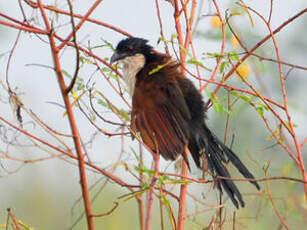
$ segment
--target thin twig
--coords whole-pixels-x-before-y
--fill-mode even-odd
[[[78,48],[77,41],[77,37],[76,32],[74,19],[73,14],[73,7],[71,1],[72,0],[67,0],[70,9],[71,17],[71,21],[73,37],[73,42],[75,43],[76,57],[76,63],[75,72],[72,79],[70,84],[65,90],[65,94],[68,94],[73,88],[75,83],[78,76],[78,74],[80,67],[80,52]]]
[[[49,33],[46,31],[38,29],[34,28],[33,28],[26,26],[21,26],[8,22],[1,20],[0,19],[0,24],[5,25],[11,28],[15,28],[16,29],[25,31],[37,34],[43,34],[47,35]]]
[[[102,1],[103,0],[96,0],[96,1],[83,17],[81,19],[77,26],[75,26],[73,31],[69,34],[62,44],[61,44],[56,48],[59,50],[61,50],[70,40],[74,35],[74,33],[76,33],[86,21],[90,15],[98,6]],[[42,5],[41,7],[43,7]]]
[[[220,55],[224,55],[225,46],[226,40],[226,36],[225,25],[220,12],[219,6],[217,4],[216,0],[213,0],[213,2],[217,11],[217,15],[221,23],[222,35],[222,44],[221,48]],[[221,58],[223,57],[219,57],[216,65],[215,68],[210,77],[210,80],[214,80],[214,79],[216,75],[220,65],[223,59]],[[207,87],[209,83],[207,81],[206,84],[204,85],[205,89]]]
[[[274,199],[272,197],[270,185],[269,181],[266,181],[267,187],[267,191],[268,197],[271,203],[276,214],[280,220],[281,224],[288,230],[289,230],[289,228],[286,223],[285,220],[281,215],[278,209],[275,204]],[[267,171],[265,171],[265,175],[267,176]]]
[[[250,49],[248,53],[241,58],[239,62],[235,64],[233,68],[226,74],[223,80],[224,81],[228,79],[236,70],[239,65],[243,62],[250,56],[251,56],[253,52],[265,43],[265,42],[271,38],[271,33],[270,33],[259,42],[252,48]],[[307,12],[307,8],[304,9],[287,20],[279,26],[272,32],[274,35],[281,31],[282,29],[295,20]],[[220,88],[220,86],[218,86],[214,91],[214,93],[215,95]]]
[[[97,20],[89,18],[87,18],[86,21],[99,25],[105,27],[122,34],[128,37],[132,37],[132,35],[125,31],[114,26]],[[57,14],[70,15],[70,12],[65,11],[54,7],[53,6],[43,5],[44,8],[50,11],[57,13]],[[36,8],[38,7],[37,3],[29,0],[24,0],[28,5],[34,8]],[[74,14],[73,17],[81,19],[85,17],[84,16],[79,14]]]
[[[179,44],[180,56],[180,63],[182,68],[182,72],[184,76],[185,74],[185,65],[186,67],[185,60],[186,55],[185,53],[182,49],[184,46],[183,41],[183,37],[181,25],[180,18],[180,12],[179,7],[178,0],[174,0],[174,15],[175,25],[177,33],[177,39]]]
[[[114,212],[115,210],[119,205],[119,203],[118,202],[114,202],[114,207],[112,209],[105,213],[99,214],[93,214],[93,217],[100,217],[107,216]]]
[[[286,128],[288,128],[290,134],[292,135],[293,139],[297,152],[300,167],[302,176],[305,181],[307,182],[307,176],[304,163],[302,156],[301,148],[298,141],[291,118],[288,106],[287,96],[285,82],[282,66],[280,62],[280,55],[279,50],[275,36],[275,34],[272,30],[269,22],[267,22],[265,18],[263,16],[253,9],[249,7],[246,7],[260,17],[266,25],[269,31],[274,45],[277,58],[278,62],[279,71],[280,75],[280,79],[283,97],[285,111],[288,121],[288,125],[286,125]],[[305,191],[305,195],[306,201],[307,203],[307,184],[304,185]]]
[[[164,37],[163,26],[162,21],[160,13],[159,1],[157,0],[155,0],[156,7],[157,11],[157,17],[159,22],[160,28],[160,33],[162,41],[164,44],[165,50],[167,55],[171,55],[170,54],[167,43],[165,36]]]

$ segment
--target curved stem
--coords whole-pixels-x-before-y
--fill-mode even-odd
[[[184,228],[185,213],[186,203],[187,188],[187,184],[182,184],[181,187],[180,191],[178,216],[177,230],[183,230]],[[184,159],[182,159],[182,170],[181,174],[182,178],[187,177],[189,168],[188,167],[188,166]],[[185,154],[187,155],[189,151],[187,147],[185,149]]]

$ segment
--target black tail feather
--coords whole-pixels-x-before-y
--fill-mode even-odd
[[[200,163],[199,157],[205,156],[207,161],[208,167],[211,172],[213,176],[218,176],[222,177],[231,178],[231,176],[228,171],[224,164],[229,160],[238,170],[244,177],[250,179],[254,179],[254,177],[244,165],[239,158],[235,155],[233,151],[226,146],[204,125],[199,131],[196,131],[193,136],[193,143],[195,143],[197,147],[190,148],[193,157],[198,167],[200,167]],[[224,190],[232,201],[236,208],[239,208],[239,203],[242,208],[245,205],[241,194],[234,182],[231,180],[216,178],[217,185],[220,191]],[[255,181],[250,181],[259,191],[260,187],[259,184]]]
[[[239,171],[245,178],[254,179],[255,179],[254,177],[245,166],[241,161],[234,153],[233,151],[226,146],[224,144],[225,150],[225,151],[229,159],[232,163]],[[259,190],[260,190],[260,188],[259,184],[255,181],[248,181],[251,183]]]
[[[222,186],[223,187],[227,194],[229,196],[236,208],[240,208],[239,207],[238,201],[239,201],[241,206],[244,207],[244,202],[242,198],[241,194],[235,184],[231,180],[227,180],[218,178],[216,179],[219,190],[222,192]],[[222,163],[217,159],[215,154],[207,154],[206,152],[206,156],[208,163],[208,165],[211,165],[211,172],[215,172],[216,175],[224,177],[231,177],[228,171]]]

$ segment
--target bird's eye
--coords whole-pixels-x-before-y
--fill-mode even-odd
[[[131,46],[127,46],[127,51],[132,52],[133,50],[133,48]]]
[[[124,45],[119,48],[117,49],[123,52],[129,52],[130,53],[134,51],[133,47],[129,45]]]

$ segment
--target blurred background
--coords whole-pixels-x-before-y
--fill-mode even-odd
[[[0,123],[0,229],[4,229],[7,217],[6,209],[11,207],[16,217],[34,229],[70,229],[83,212],[83,203],[80,199],[81,194],[78,170],[74,161],[60,159],[55,157],[49,160],[27,163],[21,162],[17,159],[35,159],[51,156],[40,146],[34,146],[30,139]],[[23,104],[43,120],[46,124],[60,132],[69,134],[70,130],[61,95],[55,75],[49,67],[53,66],[49,45],[46,37],[26,33],[22,33],[12,58],[8,72],[10,87],[17,92]],[[238,99],[233,105],[230,115],[228,146],[233,141],[233,149],[258,178],[265,177],[264,168],[268,167],[269,176],[284,176],[302,178],[288,154],[273,140],[258,112],[243,100]],[[114,136],[110,138],[98,132],[89,122],[79,109],[75,108],[80,134],[92,162],[114,172],[117,176],[130,183],[137,182],[126,170],[123,161],[133,169],[137,162],[134,153],[138,154],[139,148],[137,141],[132,141],[130,137]],[[163,42],[157,43],[161,34],[154,1],[130,0],[131,1],[105,0],[99,6],[90,17],[123,29],[134,36],[146,38],[159,51],[164,52]],[[105,213],[112,209],[115,201],[120,203],[111,215],[95,219],[97,229],[138,229],[138,211],[135,199],[126,199],[121,196],[129,194],[129,190],[107,180],[100,174],[89,171],[88,175],[92,198],[96,197],[93,206],[94,213]],[[262,192],[258,193],[247,183],[237,182],[247,203],[245,208],[236,212],[236,229],[282,229],[266,193],[268,184],[261,182]],[[281,214],[285,216],[289,229],[303,229],[306,223],[306,206],[304,202],[303,184],[280,180],[270,182],[271,193]],[[198,58],[208,69],[214,69],[216,61],[210,54],[219,53],[222,40],[219,27],[211,20],[216,12],[211,1],[203,1],[200,20],[194,34],[194,43]],[[306,127],[307,115],[306,92],[307,83],[305,71],[284,66],[284,72],[288,73],[286,83],[288,99],[292,118],[300,143],[307,137]],[[307,66],[306,54],[307,50],[307,17],[303,16],[293,22],[276,35],[282,60],[296,65]],[[275,63],[263,61],[251,56],[247,62],[249,70],[248,79],[264,95],[282,104],[278,67]],[[253,14],[252,18],[232,1],[218,1],[223,18],[227,9],[241,13],[230,20],[233,26],[249,49],[269,33],[262,21]],[[86,47],[91,47],[96,55],[107,60],[113,52],[105,41],[114,46],[125,36],[104,27],[86,23],[78,33],[78,42]],[[129,108],[114,91],[90,61],[83,61],[79,74],[79,87],[89,85],[100,91],[118,108],[128,115]],[[273,1],[274,5],[271,24],[274,29],[307,6],[305,0],[291,1]],[[8,58],[17,36],[17,30],[0,25],[0,79],[5,84]],[[218,203],[219,193],[212,189],[212,185],[192,184],[188,190],[210,206]],[[228,114],[225,110],[215,111],[212,106],[208,112],[208,125],[223,140],[226,121]],[[169,41],[175,32],[172,5],[165,1],[159,1],[165,37]],[[186,229],[204,229],[218,210],[214,209],[186,220]],[[59,143],[34,123],[26,113],[22,112],[24,129],[33,134],[58,146]],[[62,67],[69,83],[69,76],[73,75],[75,66],[75,50],[67,47],[61,55]],[[0,86],[0,114],[8,120],[18,124],[6,91]],[[0,12],[22,21],[23,17],[18,6],[18,1],[10,1],[0,0]],[[65,38],[71,30],[69,17],[50,13],[49,17],[54,17],[57,33]],[[265,17],[269,16],[270,0],[245,1],[245,4],[255,9]],[[84,15],[95,1],[86,1],[74,0],[73,4],[75,13]],[[268,41],[257,50],[257,54],[276,59],[272,42]],[[27,16],[35,21],[37,26],[44,27],[40,14],[24,4]],[[121,121],[104,106],[97,102],[96,106],[98,112],[108,119],[119,122]],[[225,229],[232,229],[232,213],[236,209],[227,201]],[[227,32],[226,52],[243,52],[233,43],[230,31]],[[176,164],[161,160],[160,171],[176,172]],[[67,1],[43,1],[44,3],[68,11]],[[226,109],[229,95],[223,88],[218,95],[220,104]],[[154,214],[153,229],[160,227],[159,206],[156,201]],[[99,126],[113,133],[120,130],[93,117]],[[194,200],[189,198],[187,214],[197,212],[199,208]],[[236,87],[248,88],[234,75],[228,83]],[[263,114],[275,128],[278,122],[264,109]],[[86,229],[86,219],[82,218],[72,229]],[[190,177],[201,178],[201,173],[192,165]],[[145,152],[144,161],[149,169],[151,164],[151,155]],[[206,101],[209,93],[215,89],[215,85],[210,85],[203,93]],[[201,73],[204,78],[209,78],[210,72],[203,68]],[[307,145],[301,148],[306,161]],[[62,138],[70,147],[73,143],[67,138]],[[234,177],[240,176],[236,171],[231,169]],[[5,159],[5,154],[14,159]],[[171,229],[166,220],[166,229]],[[195,71],[194,65],[188,67]],[[88,101],[84,98],[85,108]],[[84,60],[88,58],[82,53]],[[231,100],[236,101],[232,95]],[[165,210],[164,215],[169,216]]]

